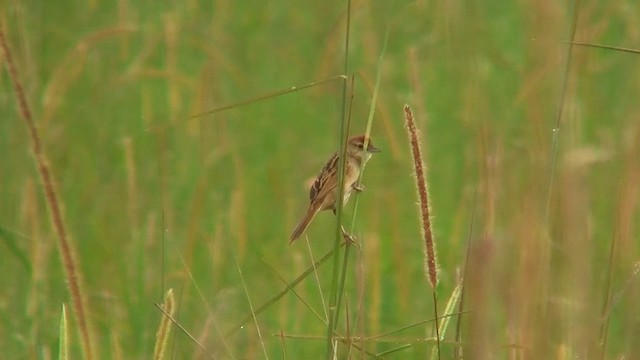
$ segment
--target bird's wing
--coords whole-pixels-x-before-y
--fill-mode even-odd
[[[324,167],[316,179],[310,190],[310,198],[311,202],[317,199],[319,200],[324,198],[326,194],[332,191],[337,187],[337,172],[338,166],[339,154],[337,151],[330,159]]]

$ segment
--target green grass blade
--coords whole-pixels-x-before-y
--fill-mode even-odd
[[[60,320],[59,333],[59,351],[58,360],[68,360],[69,356],[68,352],[69,346],[68,320],[67,317],[65,305],[63,303],[62,307]]]

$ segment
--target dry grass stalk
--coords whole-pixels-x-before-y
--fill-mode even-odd
[[[80,274],[77,270],[77,262],[75,258],[75,251],[68,235],[63,219],[62,206],[55,189],[53,176],[49,168],[38,131],[33,120],[22,85],[18,77],[18,73],[14,63],[13,58],[5,37],[4,33],[0,28],[0,45],[5,55],[5,60],[9,76],[13,84],[19,110],[26,125],[30,136],[33,154],[41,180],[53,227],[57,235],[59,249],[61,258],[70,292],[82,339],[82,345],[85,359],[93,359],[93,355],[88,322],[86,315],[86,307],[79,279]]]

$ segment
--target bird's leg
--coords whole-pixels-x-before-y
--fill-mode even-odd
[[[347,244],[352,246],[357,247],[358,245],[356,238],[352,235],[347,232],[341,224],[341,226],[343,237],[344,239]]]
[[[345,229],[343,225],[341,225],[342,234],[344,239],[346,243],[352,246],[357,247],[358,245],[357,241],[354,235],[349,234]],[[334,207],[332,210],[334,214],[335,216],[336,214],[336,210]]]
[[[364,186],[362,184],[358,183],[354,183],[351,188],[357,192],[361,192],[364,191]]]

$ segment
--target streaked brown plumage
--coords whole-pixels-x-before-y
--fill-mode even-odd
[[[306,213],[291,235],[290,240],[292,242],[299,238],[319,211],[331,209],[335,214],[338,180],[338,172],[340,153],[336,152],[330,159],[319,174],[310,190],[310,204]],[[359,177],[362,166],[371,156],[371,154],[379,151],[365,135],[358,135],[349,139],[347,143],[345,169],[344,180],[343,205],[347,202],[353,190],[359,191],[363,189],[357,185],[357,181]],[[368,143],[365,149],[365,143]]]

